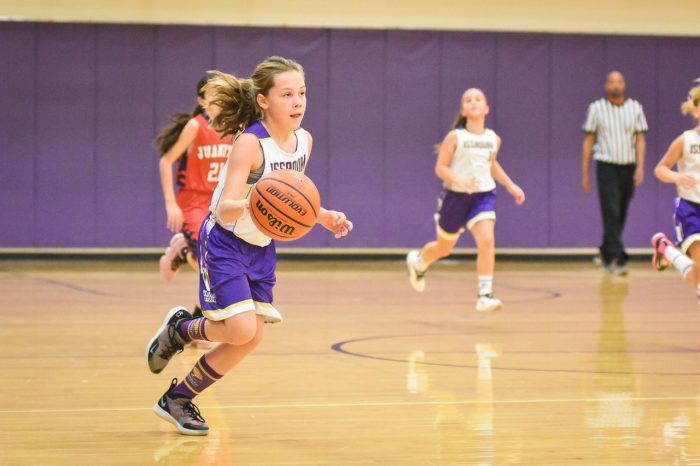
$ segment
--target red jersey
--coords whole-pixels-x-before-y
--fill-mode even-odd
[[[230,152],[233,139],[231,135],[222,139],[209,125],[207,120],[201,114],[194,117],[200,125],[194,142],[191,151],[180,158],[177,174],[177,184],[181,191],[193,191],[213,193],[219,179],[220,174]]]

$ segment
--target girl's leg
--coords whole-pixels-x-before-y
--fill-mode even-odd
[[[699,268],[700,264],[700,242],[693,242],[689,247],[687,252],[690,257],[693,261],[693,267],[687,274],[684,278],[693,288],[697,290],[700,280],[700,272]]]
[[[235,320],[230,326],[235,326],[237,322],[245,326],[249,325],[251,320],[254,326],[252,337],[242,344],[236,344],[223,342],[201,357],[187,376],[174,388],[173,392],[176,396],[192,399],[223,376],[239,363],[259,345],[264,333],[264,317],[255,315],[251,311],[228,318],[220,323],[226,325],[226,321]],[[243,320],[235,318],[239,316],[244,316]],[[217,331],[219,326],[212,326]],[[220,322],[211,322],[215,324]]]
[[[221,374],[227,373],[256,348],[262,340],[265,327],[264,316],[256,315],[256,327],[254,336],[245,343],[240,345],[236,345],[231,343],[222,343],[210,351],[205,355],[207,361],[212,368]]]
[[[422,292],[425,288],[425,282],[424,275],[428,267],[433,263],[441,258],[448,256],[453,249],[459,238],[459,233],[452,239],[448,239],[443,237],[438,234],[436,240],[426,244],[421,251],[415,250],[408,253],[406,260],[408,270],[409,282],[415,291]]]
[[[416,268],[418,271],[423,272],[433,263],[442,258],[449,256],[456,244],[459,238],[459,236],[453,239],[447,239],[437,234],[436,240],[427,243],[420,252]]]
[[[154,407],[154,411],[162,418],[176,425],[180,432],[187,435],[207,435],[209,431],[208,425],[192,402],[193,398],[220,379],[240,362],[258,346],[264,333],[264,317],[255,315],[247,311],[242,319],[233,319],[238,316],[229,317],[247,327],[252,316],[255,326],[254,336],[240,346],[229,343],[222,343],[200,358],[186,377],[177,384],[177,379],[173,379],[170,387]],[[216,324],[213,328],[214,333],[222,329]],[[227,325],[224,321],[220,323]]]
[[[495,265],[495,240],[494,236],[495,224],[494,220],[482,220],[474,225],[471,231],[477,247],[477,272],[479,276],[493,276]]]
[[[490,219],[485,219],[478,222],[472,227],[471,232],[474,238],[477,248],[478,299],[476,305],[476,310],[482,312],[487,312],[499,309],[502,305],[501,301],[493,297],[493,275],[495,267],[495,241],[494,236],[495,222]]]

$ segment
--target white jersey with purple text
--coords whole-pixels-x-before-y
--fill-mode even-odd
[[[695,203],[700,203],[700,133],[694,129],[683,132],[683,136],[684,142],[682,155],[677,164],[679,173],[687,174],[696,178],[698,182],[694,187],[689,187],[678,186],[678,196]]]
[[[297,142],[296,152],[288,153],[282,150],[271,137],[261,122],[257,122],[245,129],[244,133],[254,134],[259,140],[263,153],[264,162],[262,167],[249,175],[246,188],[246,198],[249,198],[254,186],[264,174],[275,170],[288,169],[304,172],[308,157],[309,137],[307,132],[301,128],[295,131]],[[218,218],[218,207],[226,178],[228,164],[226,164],[220,176],[219,182],[213,195],[210,209],[213,219],[223,228],[233,233],[239,238],[253,245],[264,247],[271,243],[271,238],[263,234],[255,225],[249,215],[234,222],[226,223]]]
[[[476,188],[473,192],[487,192],[496,189],[496,184],[491,173],[491,167],[495,153],[498,148],[498,139],[496,133],[489,128],[482,134],[475,134],[470,132],[465,128],[459,128],[455,130],[457,140],[455,150],[450,165],[451,171],[461,178],[476,178]],[[444,188],[456,192],[466,192],[446,182]]]

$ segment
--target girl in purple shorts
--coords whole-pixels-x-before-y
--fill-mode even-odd
[[[483,90],[472,88],[465,91],[461,98],[460,112],[451,130],[440,145],[436,167],[436,174],[444,183],[444,190],[439,200],[436,221],[437,236],[435,240],[426,244],[421,251],[416,250],[409,252],[406,259],[410,283],[415,291],[422,292],[425,287],[424,274],[432,263],[450,254],[464,230],[468,229],[474,238],[477,248],[478,295],[475,310],[482,312],[494,311],[503,305],[492,293],[493,274],[495,265],[495,242],[494,238],[496,182],[504,186],[520,206],[526,199],[522,189],[510,179],[496,159],[502,141],[494,131],[486,128],[485,120],[490,108]]]
[[[169,312],[147,347],[148,368],[154,373],[160,373],[175,353],[191,340],[206,340],[220,343],[203,356],[179,384],[176,378],[154,407],[156,414],[175,425],[180,432],[187,435],[207,435],[210,429],[191,400],[227,373],[257,347],[263,336],[265,323],[278,322],[283,318],[273,305],[276,259],[274,242],[255,227],[249,215],[249,194],[262,175],[281,167],[292,167],[303,172],[312,149],[312,136],[300,126],[306,110],[306,91],[303,68],[295,61],[279,57],[270,57],[258,66],[249,80],[218,72],[207,83],[205,90],[214,89],[212,103],[222,110],[212,119],[212,126],[223,136],[241,133],[235,140],[211,202],[210,214],[203,222],[199,235],[200,303],[204,317],[195,318],[184,308],[178,306]],[[352,231],[352,224],[343,213],[321,208],[317,222],[340,238]]]
[[[678,248],[662,233],[657,233],[651,238],[654,251],[652,260],[656,270],[664,270],[670,263],[677,269],[683,278],[695,289],[700,301],[700,288],[698,288],[700,277],[698,268],[700,264],[700,185],[698,181],[700,177],[700,84],[690,90],[687,100],[682,105],[681,110],[684,115],[690,114],[695,119],[696,127],[683,133],[673,141],[655,169],[655,176],[663,182],[677,185],[678,197],[676,201],[675,219]],[[671,170],[675,164],[678,171]]]

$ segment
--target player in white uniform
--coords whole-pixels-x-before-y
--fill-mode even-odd
[[[210,429],[191,400],[227,373],[257,347],[263,336],[265,323],[281,321],[281,315],[273,305],[273,291],[276,281],[276,262],[275,243],[258,231],[249,217],[249,195],[254,185],[265,172],[288,168],[303,172],[312,147],[312,136],[300,127],[306,108],[306,86],[302,67],[294,61],[279,57],[271,57],[258,65],[250,80],[240,80],[230,75],[217,72],[204,88],[216,90],[211,102],[222,109],[212,122],[212,126],[223,135],[242,133],[234,141],[224,175],[220,179],[213,198],[211,215],[203,222],[199,237],[200,303],[204,317],[194,318],[183,307],[176,307],[167,314],[162,325],[148,345],[147,356],[149,370],[159,374],[178,350],[193,339],[221,342],[202,357],[180,384],[175,378],[153,409],[162,418],[176,425],[180,432],[189,435],[206,435]],[[352,224],[343,213],[321,208],[317,222],[340,238],[352,231]]]
[[[670,262],[696,291],[700,301],[700,291],[698,287],[700,279],[700,145],[700,83],[690,90],[688,98],[681,108],[683,115],[691,114],[696,123],[696,127],[683,133],[673,141],[663,157],[655,168],[655,175],[663,182],[676,184],[678,193],[675,214],[676,232],[680,250],[662,233],[655,234],[651,239],[654,247],[653,264],[659,270],[665,269]],[[675,164],[678,171],[671,170]]]
[[[410,284],[419,293],[425,289],[424,275],[430,264],[450,254],[464,230],[469,229],[474,238],[477,248],[478,298],[476,304],[476,311],[486,312],[498,309],[502,306],[501,301],[493,297],[492,288],[495,263],[495,242],[494,238],[496,182],[504,186],[519,205],[525,201],[525,195],[522,189],[510,179],[496,159],[501,142],[495,132],[485,127],[485,120],[489,110],[485,94],[479,89],[471,88],[462,95],[460,112],[451,130],[440,145],[436,167],[436,174],[444,183],[444,190],[439,201],[436,217],[437,238],[423,247],[422,251],[410,251],[406,258]]]

